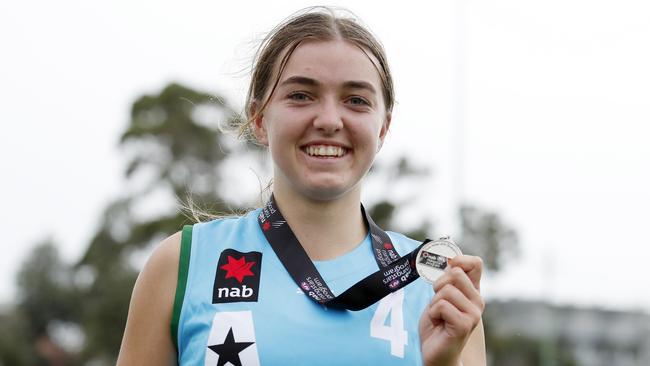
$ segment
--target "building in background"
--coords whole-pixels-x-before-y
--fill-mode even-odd
[[[642,312],[629,312],[555,305],[542,302],[511,300],[489,302],[486,308],[485,317],[487,324],[486,329],[490,335],[498,337],[517,337],[530,340],[538,340],[540,347],[540,358],[534,363],[541,365],[558,365],[559,355],[569,353],[577,365],[586,366],[650,366],[650,315]]]

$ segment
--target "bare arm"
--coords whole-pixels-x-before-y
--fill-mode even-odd
[[[181,233],[178,232],[166,239],[156,248],[142,271],[139,275],[134,288],[130,304],[127,322],[117,363],[118,366],[141,365],[171,365],[176,363],[176,356],[170,333],[170,325],[177,280],[180,251]]]

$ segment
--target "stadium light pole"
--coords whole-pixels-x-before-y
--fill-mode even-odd
[[[452,141],[451,145],[452,199],[455,205],[456,222],[458,223],[458,232],[462,234],[462,224],[458,215],[461,207],[466,203],[465,190],[466,139],[467,99],[467,0],[457,0],[452,2],[452,34],[451,99],[451,129]]]

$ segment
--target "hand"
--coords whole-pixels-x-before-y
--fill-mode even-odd
[[[458,366],[460,359],[460,355],[471,333],[479,323],[484,309],[485,303],[480,294],[480,283],[483,265],[480,257],[462,255],[448,260],[449,270],[438,279],[434,285],[435,295],[421,316],[419,328],[422,354],[424,365],[438,366],[449,365]]]

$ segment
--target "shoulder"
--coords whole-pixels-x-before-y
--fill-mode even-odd
[[[175,287],[176,283],[176,273],[180,256],[182,232],[180,231],[167,237],[156,245],[139,274],[134,289],[134,296],[140,292],[146,292],[155,291],[160,293],[162,289],[169,287]]]
[[[157,271],[162,270],[169,271],[169,266],[177,266],[180,255],[180,251],[182,235],[182,231],[178,231],[160,242],[154,250],[149,260],[145,266],[145,270],[157,272]]]
[[[158,299],[165,309],[173,300],[174,294],[176,287],[177,277],[180,255],[182,230],[171,235],[160,242],[153,251],[139,276],[133,293],[144,293],[152,298]]]
[[[210,221],[197,223],[192,226],[193,240],[199,243],[193,243],[193,246],[202,242],[207,238],[213,239],[217,237],[223,239],[228,237],[233,234],[250,232],[251,231],[259,231],[259,225],[257,217],[261,209],[257,208],[249,211],[242,215],[234,215],[217,218]]]

